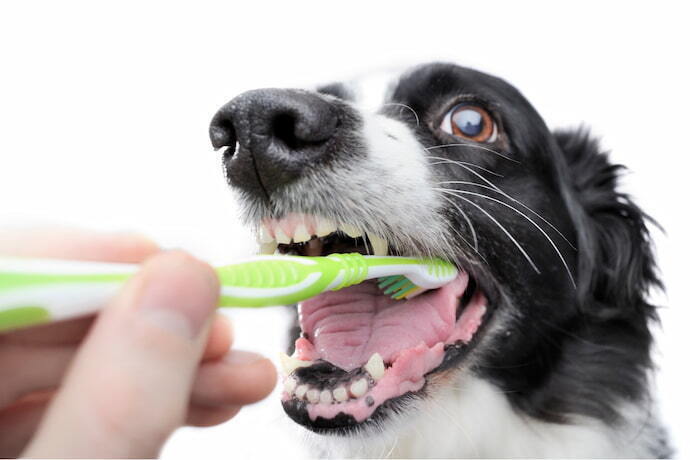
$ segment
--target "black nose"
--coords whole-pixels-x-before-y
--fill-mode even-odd
[[[307,169],[327,159],[331,150],[331,142],[339,122],[339,111],[337,107],[317,94],[299,90],[263,89],[243,93],[221,108],[212,120],[209,131],[214,148],[228,147],[225,153],[224,162],[228,179],[233,185],[252,192],[269,195],[281,187],[301,177]]]

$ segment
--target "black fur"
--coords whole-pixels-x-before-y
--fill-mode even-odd
[[[541,332],[546,340],[530,352],[530,360],[516,364],[515,370],[490,370],[489,364],[483,372],[502,385],[515,405],[530,414],[549,421],[567,422],[569,413],[596,417],[608,423],[615,423],[619,416],[617,409],[621,402],[640,402],[647,397],[647,374],[651,366],[650,352],[652,337],[649,328],[650,322],[657,319],[655,307],[645,301],[649,288],[661,286],[656,274],[646,223],[646,215],[624,194],[617,191],[617,182],[622,166],[612,164],[586,131],[557,132],[554,136],[567,163],[572,190],[570,207],[577,210],[573,219],[578,233],[578,310],[557,324],[548,324]]]
[[[622,166],[611,164],[594,139],[584,130],[551,133],[531,106],[514,88],[497,78],[452,65],[423,66],[401,80],[391,100],[410,106],[423,118],[445,111],[461,95],[491,108],[506,137],[493,148],[516,161],[510,162],[481,150],[462,146],[448,147],[442,155],[450,159],[460,158],[501,174],[490,178],[494,185],[529,206],[555,225],[578,250],[573,250],[551,230],[546,228],[574,273],[577,289],[569,285],[551,247],[531,226],[500,205],[481,199],[475,201],[505,221],[530,254],[539,254],[535,264],[546,269],[536,276],[493,224],[469,205],[465,208],[482,235],[478,244],[486,262],[476,274],[494,302],[509,304],[519,312],[475,370],[504,389],[515,408],[549,422],[568,422],[573,414],[591,416],[610,424],[619,422],[621,403],[648,404],[648,374],[652,364],[650,323],[656,320],[656,309],[645,300],[650,288],[660,287],[647,228],[648,217],[616,186]],[[417,128],[419,137],[429,146],[452,142],[437,133],[432,129]],[[468,171],[444,165],[438,176],[478,182]],[[458,218],[456,227],[469,238],[466,222]],[[484,194],[501,199],[497,194],[481,190]],[[493,293],[489,285],[498,285]]]
[[[433,180],[447,188],[452,202],[445,211],[458,237],[457,246],[435,255],[452,259],[467,269],[489,300],[493,318],[502,317],[501,333],[486,340],[480,333],[470,354],[476,354],[472,372],[500,387],[516,410],[551,423],[568,423],[577,415],[592,417],[608,425],[630,422],[622,411],[627,405],[645,408],[650,402],[648,375],[652,368],[650,327],[657,319],[656,308],[646,300],[650,289],[661,288],[647,226],[651,221],[617,185],[622,166],[613,164],[586,130],[551,132],[533,107],[515,88],[498,78],[451,64],[433,64],[417,67],[400,78],[381,112],[408,125],[431,158]],[[441,121],[453,106],[468,101],[484,107],[495,121],[500,135],[489,146],[463,141],[440,130]],[[659,438],[650,449],[661,458],[671,453],[662,427],[654,426]],[[457,368],[467,353],[448,354],[439,373]],[[351,96],[341,84],[321,88],[321,93],[349,100]],[[476,227],[477,251],[471,247],[472,233],[467,219]],[[295,412],[298,422],[309,425],[309,421]],[[511,230],[502,229],[490,216]],[[465,185],[451,185],[449,181],[461,181]],[[325,421],[320,420],[317,429],[323,430]],[[457,211],[462,208],[468,219]],[[524,255],[515,246],[524,248]]]

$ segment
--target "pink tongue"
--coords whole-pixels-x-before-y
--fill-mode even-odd
[[[386,363],[394,362],[399,352],[416,346],[423,342],[430,347],[449,338],[455,326],[458,300],[467,286],[468,276],[462,272],[454,281],[443,287],[406,301],[397,301],[383,294],[374,281],[367,282],[338,291],[325,293],[301,303],[299,308],[301,328],[310,340],[298,341],[298,357],[309,360],[323,359],[348,371],[364,365],[373,353],[378,352]]]

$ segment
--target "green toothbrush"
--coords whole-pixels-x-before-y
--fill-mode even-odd
[[[257,256],[215,269],[221,282],[220,307],[259,307],[290,304],[305,300],[327,291],[337,290],[369,279],[380,278],[379,287],[394,299],[410,298],[428,289],[439,288],[456,278],[458,271],[453,265],[440,259],[425,259],[385,256],[364,256],[357,253],[349,253],[315,257],[276,255]],[[138,265],[112,263],[0,257],[0,331],[66,319],[94,313],[114,295],[122,284],[138,270]]]

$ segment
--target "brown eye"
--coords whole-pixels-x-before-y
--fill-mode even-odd
[[[469,139],[478,142],[486,143],[495,141],[497,134],[496,125],[494,121],[485,109],[476,105],[469,103],[462,103],[452,108],[445,116],[441,126],[442,130],[454,136]]]

